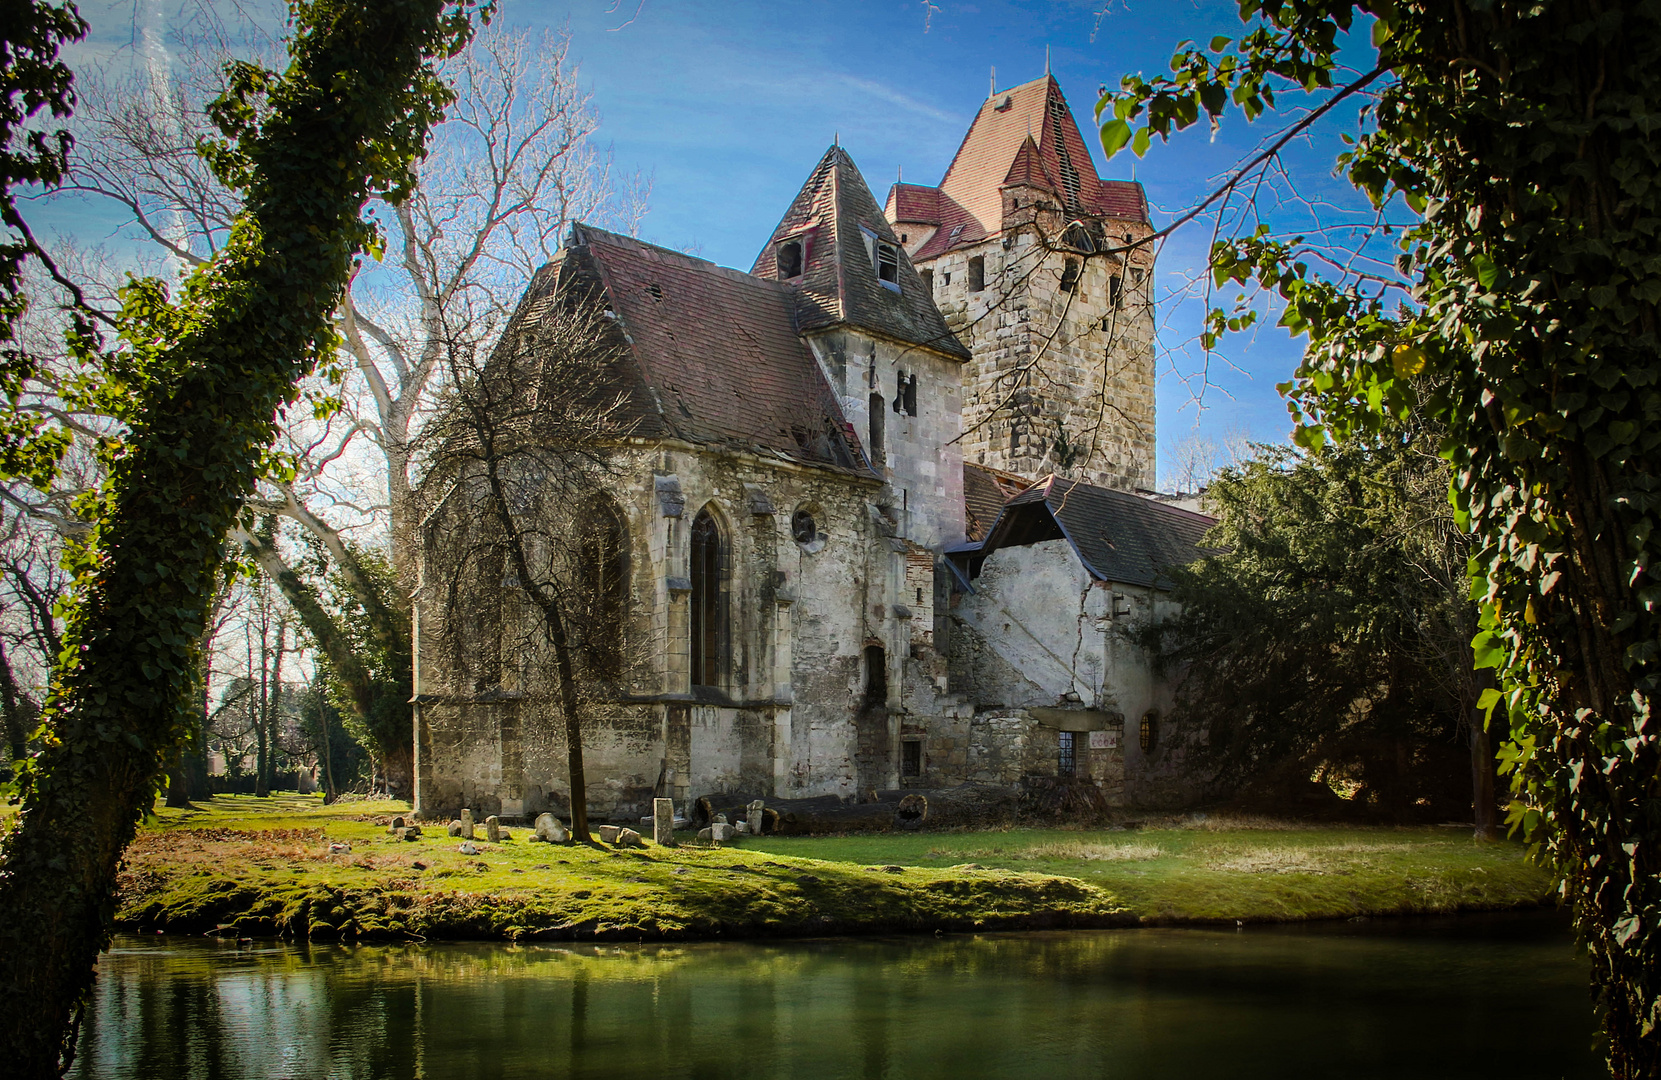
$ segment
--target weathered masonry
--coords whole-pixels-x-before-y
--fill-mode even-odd
[[[596,313],[618,361],[594,372],[595,391],[614,395],[630,419],[628,436],[591,446],[595,480],[577,496],[525,499],[522,514],[538,536],[569,537],[591,609],[612,612],[616,640],[584,661],[586,798],[596,819],[641,817],[654,800],[736,792],[789,797],[962,784],[1088,786],[1099,802],[1180,802],[1190,778],[1164,722],[1172,697],[1131,638],[1164,601],[1163,566],[1190,561],[1209,521],[1135,493],[1153,474],[1150,260],[1122,243],[1149,230],[1138,185],[1100,180],[1057,85],[1048,78],[989,98],[940,189],[895,186],[884,214],[846,150],[829,148],[745,273],[582,225],[531,284],[495,356],[535,354],[577,304]],[[428,508],[416,612],[417,812],[527,816],[569,807],[564,720],[547,653],[526,628],[533,614],[501,566],[458,562],[488,531],[465,497],[469,475],[437,469],[421,489]]]
[[[967,461],[1029,477],[1054,473],[1124,490],[1155,486],[1155,401],[1152,248],[1134,246],[1152,232],[1140,184],[1100,179],[1057,81],[1049,75],[986,99],[938,188],[895,183],[888,196],[887,213],[951,327],[974,353],[965,375],[964,450]]]

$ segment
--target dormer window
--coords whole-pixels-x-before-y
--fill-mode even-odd
[[[898,248],[894,245],[879,241],[876,246],[876,269],[879,280],[897,290],[899,286],[899,259]]]
[[[777,275],[780,281],[798,277],[802,274],[803,262],[803,247],[800,238],[780,243],[776,250]]]

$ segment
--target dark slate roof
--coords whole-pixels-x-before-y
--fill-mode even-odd
[[[554,291],[568,287],[611,310],[628,346],[614,375],[637,434],[770,453],[800,462],[868,473],[862,449],[811,351],[795,331],[793,292],[783,285],[587,225],[576,224],[554,270],[539,272],[514,318],[514,333],[559,314]]]
[[[1052,190],[1070,210],[1097,217],[1147,222],[1147,205],[1142,186],[1134,181],[1102,180],[1056,79],[1048,76],[998,92],[984,102],[933,197],[917,185],[898,185],[889,195],[889,211],[915,213],[933,205],[932,217],[894,217],[899,220],[939,223],[940,229],[914,256],[919,261],[933,258],[953,248],[997,234],[1003,227],[1003,186],[1016,183]]]
[[[969,351],[947,327],[933,300],[850,156],[841,146],[832,146],[820,161],[756,259],[751,274],[768,280],[777,278],[776,247],[785,240],[801,237],[805,247],[803,273],[789,282],[796,300],[796,327],[803,334],[844,324],[902,343],[921,346],[955,359],[968,359]],[[897,248],[899,265],[898,292],[880,281],[862,228]]]
[[[997,548],[1017,523],[1023,507],[1043,505],[1090,573],[1099,580],[1168,590],[1173,584],[1162,572],[1166,567],[1185,566],[1216,550],[1201,546],[1204,535],[1215,525],[1217,520],[1130,493],[1052,477],[1039,481],[1009,501],[982,547],[987,555]]]

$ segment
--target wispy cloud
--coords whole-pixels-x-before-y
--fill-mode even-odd
[[[930,119],[951,125],[964,126],[969,121],[963,116],[947,112],[896,90],[891,86],[876,81],[839,73],[827,73],[825,78]]]

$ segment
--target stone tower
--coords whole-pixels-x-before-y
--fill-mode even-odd
[[[889,192],[885,214],[951,328],[972,352],[964,373],[962,451],[966,461],[1034,478],[1050,472],[1115,489],[1153,488],[1155,472],[1155,405],[1153,259],[1145,196],[1136,182],[1101,180],[1058,83],[1049,76],[995,94],[984,102],[938,188],[896,183]]]

